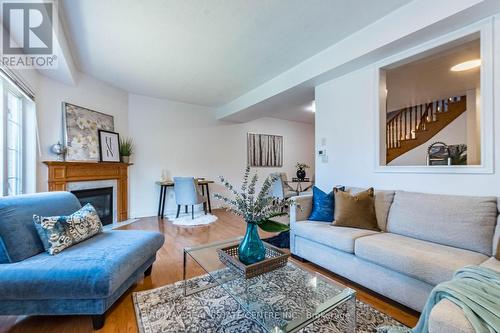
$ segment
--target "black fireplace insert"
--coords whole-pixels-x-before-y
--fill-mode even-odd
[[[89,203],[95,208],[100,218],[103,225],[113,224],[113,187],[105,187],[103,188],[87,189],[71,191],[79,200],[82,206]]]

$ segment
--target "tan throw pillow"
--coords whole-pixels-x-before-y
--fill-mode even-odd
[[[335,205],[334,220],[331,225],[342,227],[349,227],[379,231],[376,216],[375,209],[374,188],[369,188],[368,190],[354,194],[354,195],[348,192],[344,192],[334,189],[335,201]]]

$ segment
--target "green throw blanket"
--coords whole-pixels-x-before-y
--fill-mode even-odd
[[[383,328],[378,332],[397,333],[409,332],[414,333],[428,333],[429,316],[433,307],[443,299],[447,299],[455,304],[462,309],[466,317],[477,333],[500,333],[500,273],[483,267],[475,266],[467,266],[455,272],[452,281],[444,282],[436,286],[432,291],[429,297],[416,327],[412,330],[407,330],[399,328]]]

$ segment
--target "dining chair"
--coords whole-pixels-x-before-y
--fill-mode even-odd
[[[207,213],[207,209],[206,198],[198,192],[198,186],[197,182],[194,177],[174,177],[174,190],[176,201],[177,207],[177,211],[176,218],[179,218],[180,210],[182,205],[186,206],[191,206],[191,214],[193,220],[194,218],[194,206],[196,205],[203,204],[203,208],[206,215]]]
[[[296,190],[289,185],[287,181],[287,177],[286,173],[280,172],[282,173],[273,173],[270,175],[275,177],[275,181],[273,181],[270,191],[270,195],[276,198],[281,199],[287,199],[294,196],[298,195]]]

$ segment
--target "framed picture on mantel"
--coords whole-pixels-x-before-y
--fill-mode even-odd
[[[120,162],[119,141],[119,134],[117,133],[103,130],[99,130],[98,132],[100,152],[100,162]]]
[[[62,103],[63,111],[64,133],[65,145],[67,149],[66,161],[99,162],[98,130],[114,131],[114,120],[113,116],[102,113],[84,107],[64,102]]]

